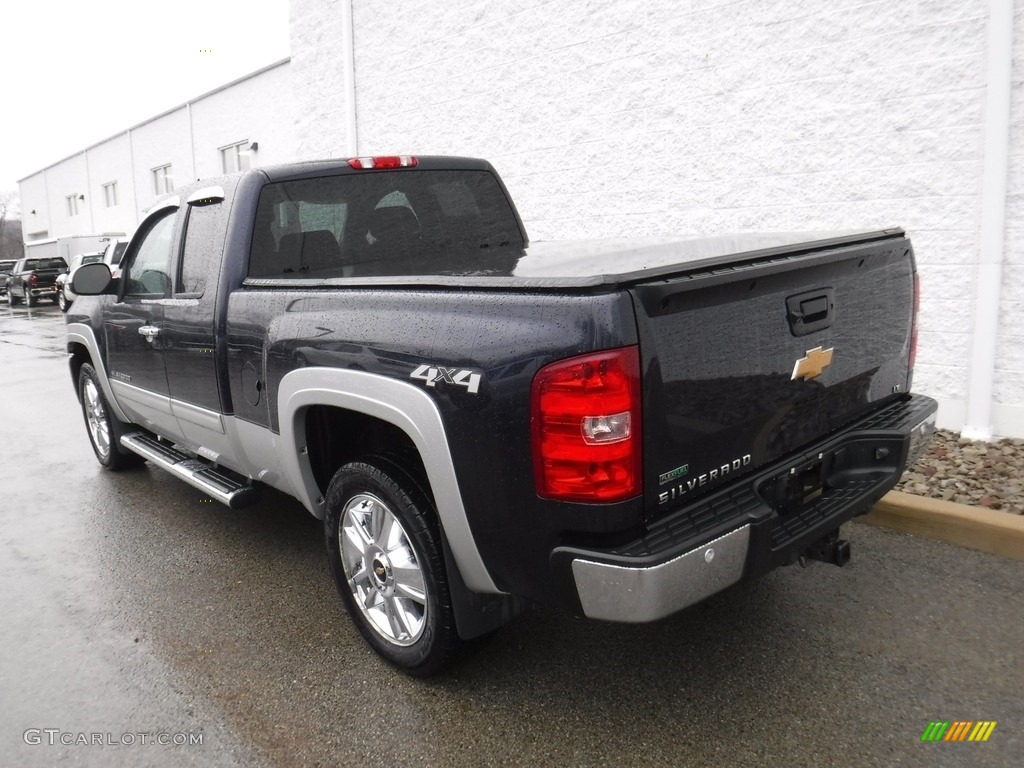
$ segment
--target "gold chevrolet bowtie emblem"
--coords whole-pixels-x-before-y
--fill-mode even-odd
[[[806,356],[797,360],[794,367],[791,379],[795,380],[800,379],[809,380],[820,376],[824,369],[831,364],[835,348],[830,348],[826,350],[819,346],[806,352]]]

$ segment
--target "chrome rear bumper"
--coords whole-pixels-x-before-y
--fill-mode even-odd
[[[640,623],[657,620],[698,602],[738,582],[742,576],[748,552],[750,528],[749,524],[663,563],[647,567],[627,567],[578,558],[572,561],[572,571],[582,608],[586,617],[622,622]]]

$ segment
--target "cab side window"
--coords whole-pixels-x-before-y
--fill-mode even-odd
[[[169,295],[171,287],[170,270],[176,210],[171,209],[161,218],[151,224],[149,230],[144,235],[124,275],[126,296],[132,296],[150,298],[161,298]]]
[[[215,283],[227,229],[228,206],[219,202],[208,204],[190,204],[185,222],[184,243],[177,281],[176,295],[197,298],[203,295],[208,282]]]

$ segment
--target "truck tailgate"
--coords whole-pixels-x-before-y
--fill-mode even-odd
[[[914,298],[914,264],[910,242],[901,234],[890,238],[803,251],[711,267],[637,284],[631,288],[639,327],[643,377],[645,506],[650,517],[665,513],[765,464],[790,454],[910,390],[909,369]]]

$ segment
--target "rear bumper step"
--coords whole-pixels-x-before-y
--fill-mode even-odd
[[[147,434],[137,432],[121,436],[121,445],[183,480],[234,510],[256,503],[260,497],[258,488],[222,470],[216,469],[206,462],[191,456]]]
[[[931,398],[915,395],[893,404],[813,446],[743,478],[650,524],[642,537],[606,550],[565,544],[552,551],[552,565],[574,587],[584,616],[622,622],[647,622],[670,615],[737,582],[806,558],[843,566],[850,560],[849,544],[838,537],[838,528],[852,517],[864,513],[897,482],[905,467],[923,451],[931,434],[937,404]],[[788,492],[789,478],[803,475],[809,466],[823,479],[813,495],[793,500]]]

